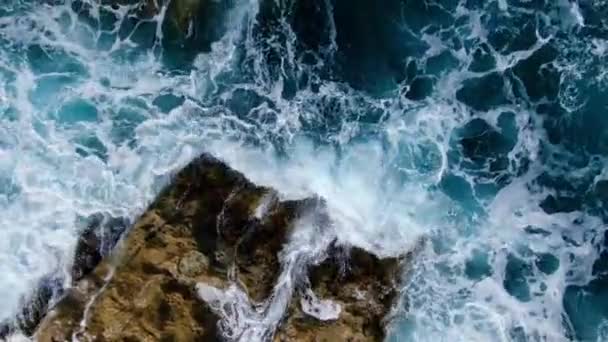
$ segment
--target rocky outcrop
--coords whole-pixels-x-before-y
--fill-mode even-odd
[[[282,268],[280,254],[295,228],[293,223],[301,215],[322,204],[318,199],[282,202],[273,190],[252,184],[241,175],[212,157],[202,156],[183,169],[117,245],[113,252],[73,285],[48,313],[40,325],[35,336],[39,342],[71,340],[75,337],[82,341],[204,341],[223,340],[219,330],[221,316],[198,296],[200,283],[218,290],[236,286],[246,294],[255,305],[270,298]],[[384,336],[384,318],[390,310],[396,296],[395,284],[400,264],[400,259],[380,259],[360,249],[340,247],[334,242],[322,263],[308,267],[308,275],[297,286],[285,316],[274,336],[274,341],[381,341]]]

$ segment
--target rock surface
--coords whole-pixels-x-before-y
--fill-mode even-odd
[[[333,247],[330,252],[330,256],[319,265],[313,266],[310,272],[310,287],[312,294],[305,289],[299,292],[300,301],[293,300],[288,311],[286,321],[275,336],[274,341],[308,341],[312,342],[349,341],[382,341],[385,334],[385,324],[384,319],[390,311],[397,295],[395,280],[399,279],[400,260],[395,258],[381,259],[358,248],[348,250]],[[305,312],[303,302],[318,301],[317,295],[328,304],[338,305],[339,313],[337,318],[324,321],[312,317]],[[319,314],[320,309],[313,304],[313,311]]]
[[[75,283],[49,312],[40,325],[35,336],[37,342],[66,341],[77,338],[81,341],[206,341],[223,340],[219,333],[218,322],[221,318],[196,293],[197,284],[205,284],[221,290],[236,285],[246,293],[254,303],[261,303],[270,296],[281,269],[280,252],[294,229],[293,221],[319,200],[281,201],[273,190],[253,185],[241,175],[212,157],[202,156],[182,170],[116,246],[113,252],[102,260],[91,272]],[[308,281],[297,287],[286,314],[274,337],[274,341],[381,341],[384,336],[384,318],[390,310],[396,296],[395,284],[400,264],[397,258],[382,260],[358,248],[347,249],[332,244],[325,260],[318,265],[309,268]]]

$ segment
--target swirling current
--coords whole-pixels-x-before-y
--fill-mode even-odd
[[[11,318],[41,281],[52,281],[58,289],[68,283],[71,258],[79,234],[92,218],[134,220],[167,182],[171,174],[203,152],[212,153],[259,184],[273,186],[288,198],[315,194],[325,198],[338,239],[388,256],[410,248],[423,238],[426,242],[411,266],[400,293],[406,298],[390,328],[390,341],[608,341],[608,159],[608,0],[214,0],[181,38],[166,28],[165,13],[170,1],[157,1],[159,13],[142,20],[136,15],[142,7],[134,1],[62,0],[1,0],[0,9],[0,320]]]

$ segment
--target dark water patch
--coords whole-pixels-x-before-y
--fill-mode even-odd
[[[55,73],[67,73],[82,76],[86,76],[88,72],[86,68],[78,59],[66,52],[52,47],[37,45],[31,45],[26,49],[26,54],[31,70],[38,74]]]
[[[433,78],[429,77],[422,76],[420,77],[416,77],[411,83],[408,90],[405,95],[408,99],[416,101],[417,100],[422,100],[431,95],[432,94],[435,82]]]
[[[291,100],[298,90],[299,78],[301,70],[298,61],[303,55],[311,57],[309,63],[314,64],[319,62],[318,56],[315,56],[314,52],[305,52],[297,44],[296,36],[289,24],[291,16],[290,12],[279,2],[265,0],[260,2],[259,9],[252,30],[245,37],[243,44],[252,46],[255,50],[243,49],[240,53],[239,69],[233,77],[262,86],[270,92],[270,87],[275,86],[278,82],[282,82],[282,98]],[[297,20],[305,20],[303,17]],[[308,18],[309,21],[315,18]]]
[[[505,277],[503,283],[505,290],[514,297],[523,302],[527,302],[531,300],[530,288],[528,282],[529,277],[533,276],[533,269],[530,263],[510,253],[507,259],[507,264],[505,268]]]
[[[43,107],[47,106],[52,103],[61,92],[64,91],[70,87],[80,83],[82,79],[80,75],[45,75],[38,79],[34,89],[30,92],[29,97],[33,104]]]
[[[99,113],[97,107],[93,103],[83,100],[75,100],[69,102],[65,104],[57,111],[56,115],[56,119],[60,124],[65,125],[73,125],[80,122],[96,122],[99,118]]]
[[[151,110],[145,102],[132,98],[124,100],[115,110],[110,110],[108,113],[111,120],[110,138],[115,145],[119,146],[123,144],[127,144],[132,147],[135,147],[136,128],[147,119],[149,118],[149,111]],[[163,110],[164,106],[159,109]]]
[[[608,221],[608,180],[602,180],[595,183],[591,191],[590,197],[592,202],[591,206],[596,208],[599,216],[603,217],[605,221]]]
[[[533,226],[527,226],[523,229],[527,232],[526,233],[533,235],[539,235],[545,237],[550,236],[551,234],[551,232],[541,228]]]
[[[604,320],[608,318],[608,278],[592,280],[587,286],[571,286],[567,287],[563,297],[563,304],[566,312],[572,325],[574,337],[580,341],[596,341],[598,337],[598,332],[597,328]]]
[[[153,100],[152,104],[160,109],[164,113],[168,113],[172,110],[181,106],[185,101],[185,96],[178,96],[174,94],[170,93],[165,93],[167,94],[162,94],[158,96]]]
[[[492,275],[493,271],[492,267],[489,261],[490,256],[489,253],[479,250],[474,250],[471,258],[466,262],[465,267],[465,273],[469,279],[476,280],[480,280],[487,277]]]
[[[298,48],[303,52],[307,51],[311,51],[322,56],[331,46],[334,42],[332,41],[333,29],[333,14],[330,1],[318,0],[312,0],[310,1],[294,1],[289,14],[289,20],[292,28],[297,37]],[[317,58],[311,59],[304,58],[302,62],[312,61],[317,62]],[[331,56],[325,55],[326,58]]]
[[[608,39],[608,3],[599,1],[591,1],[587,0],[578,2],[582,17],[583,17],[585,26],[581,29],[581,33],[587,36],[595,37],[604,39]]]
[[[501,105],[505,105],[510,102],[505,93],[506,91],[505,82],[503,77],[499,72],[494,72],[481,77],[469,79],[463,82],[462,87],[456,92],[456,98],[460,101],[471,107],[472,109],[480,111],[486,111]]]
[[[116,34],[104,32],[102,32],[97,39],[96,44],[96,48],[102,51],[109,51],[112,49],[118,38]]]
[[[152,48],[157,41],[156,33],[157,23],[153,21],[144,20],[138,16],[128,15],[121,23],[117,37],[121,40],[129,40],[139,46],[139,48],[148,49]]]
[[[608,231],[606,231],[601,246],[602,250],[598,258],[594,263],[592,269],[592,274],[593,279],[586,285],[572,285],[567,287],[563,299],[563,304],[566,312],[572,324],[573,334],[576,339],[582,341],[595,341],[598,339],[599,327],[603,325],[608,319],[608,251],[605,246],[608,246]]]
[[[469,70],[475,72],[486,72],[495,68],[496,66],[496,60],[494,56],[493,52],[487,43],[483,43],[474,49],[472,56],[472,60],[469,66]]]
[[[0,177],[0,198],[6,203],[10,203],[17,198],[17,197],[22,190],[20,186],[13,179],[6,177]],[[1,142],[0,146],[2,146]]]
[[[245,89],[236,89],[231,93],[231,97],[226,101],[226,106],[234,113],[240,117],[244,117],[250,113],[254,108],[258,107],[267,101],[267,100],[262,97],[254,91]]]
[[[576,211],[581,210],[581,199],[575,197],[559,196],[557,197],[552,195],[548,195],[540,204],[540,206],[545,212],[549,214],[560,213],[564,213]]]
[[[475,162],[482,162],[490,158],[498,159],[501,156],[505,157],[506,154],[511,151],[517,142],[516,137],[507,137],[495,128],[482,119],[477,118],[468,122],[460,131],[458,135],[459,139],[458,143],[464,156],[469,159]]]
[[[425,72],[430,75],[438,77],[447,72],[455,70],[460,65],[460,61],[458,59],[454,54],[450,48],[436,55],[427,58],[425,62]]]
[[[393,0],[378,2],[372,2],[361,0],[350,1],[342,0],[336,0],[334,6],[334,18],[337,31],[338,58],[337,62],[343,78],[356,89],[362,89],[375,94],[380,94],[393,89],[403,80],[407,57],[420,57],[427,48],[426,44],[404,27],[405,20],[402,16],[404,9],[401,1]]]
[[[536,257],[535,263],[536,267],[542,272],[548,275],[555,273],[558,269],[560,264],[559,259],[553,255],[549,253],[541,253]]]
[[[558,95],[560,82],[560,74],[551,62],[555,61],[558,54],[557,50],[549,42],[536,51],[528,58],[516,64],[513,69],[513,73],[523,84],[530,100],[537,101],[543,98],[552,101],[556,99]]]
[[[516,15],[511,15],[496,8],[494,9],[486,9],[481,19],[485,27],[488,31],[488,42],[493,49],[503,54],[507,54],[518,51],[530,50],[537,41],[537,32],[540,28],[539,25],[542,25],[542,21],[538,19],[534,13],[529,13],[521,12]],[[488,6],[497,6],[497,2],[493,2]]]
[[[470,183],[465,179],[463,177],[452,174],[448,174],[443,177],[439,185],[442,191],[452,199],[456,201],[464,208],[473,212],[479,212],[481,208],[474,194]]]
[[[462,127],[455,131],[450,143],[451,148],[448,152],[448,159],[450,168],[467,174],[474,181],[473,188],[476,196],[480,198],[491,198],[503,187],[509,183],[513,176],[512,171],[522,172],[525,168],[525,162],[518,166],[511,163],[509,154],[513,149],[517,141],[518,136],[513,116],[508,113],[503,113],[499,118],[499,127],[494,127],[481,118],[472,119]]]
[[[101,141],[98,137],[94,135],[90,136],[84,136],[74,139],[75,151],[83,157],[94,156],[107,163],[108,157],[108,152],[107,148]]]
[[[428,33],[434,33],[442,29],[447,29],[454,25],[455,19],[453,15],[458,5],[458,1],[450,0],[432,3],[413,1],[407,1],[403,2],[403,7],[402,12],[404,24],[411,30],[417,33],[427,32]]]

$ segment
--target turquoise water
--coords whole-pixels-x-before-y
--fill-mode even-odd
[[[68,284],[71,257],[78,234],[94,215],[135,219],[174,172],[204,151],[215,154],[259,184],[274,186],[288,198],[316,194],[325,198],[336,234],[341,241],[387,255],[398,254],[422,242],[422,248],[402,286],[404,300],[391,327],[390,341],[604,341],[608,339],[606,242],[608,126],[606,94],[608,45],[608,2],[601,0],[504,0],[490,1],[238,0],[210,2],[187,37],[177,35],[162,15],[142,21],[136,19],[137,5],[100,5],[95,1],[6,1],[0,4],[0,273],[0,319],[10,318],[36,286],[50,277]]]

